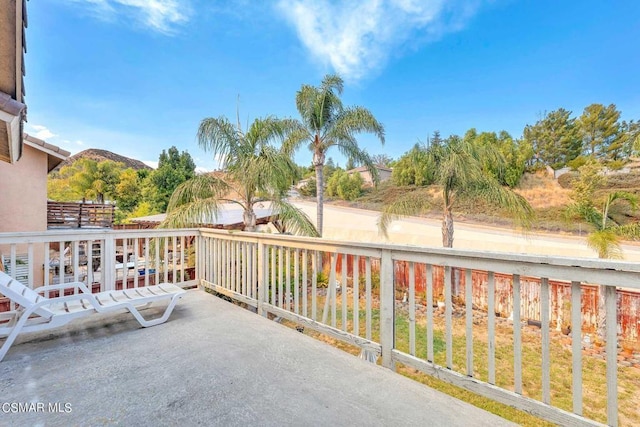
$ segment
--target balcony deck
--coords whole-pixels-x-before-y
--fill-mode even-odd
[[[50,403],[70,404],[71,412],[0,413],[1,423],[11,425],[85,425],[108,424],[135,425],[488,425],[494,426],[510,424],[502,419],[373,364],[365,362],[341,351],[199,290],[191,290],[178,305],[167,323],[143,330],[129,314],[103,317],[99,316],[50,332],[22,336],[0,365],[0,403],[43,402],[46,406]],[[151,307],[145,315],[154,313]]]

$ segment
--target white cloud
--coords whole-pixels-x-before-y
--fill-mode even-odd
[[[100,19],[110,21],[121,17],[132,18],[146,27],[163,34],[170,35],[176,32],[176,27],[188,22],[191,12],[189,0],[66,0],[75,5],[81,5],[88,9],[91,13]]]
[[[42,125],[28,125],[27,131],[32,130],[31,135],[39,139],[45,140],[57,137],[51,130],[46,127]]]
[[[146,165],[154,169],[157,169],[159,164],[158,161],[153,161],[143,160],[142,162]]]
[[[329,64],[347,80],[357,80],[384,66],[392,54],[417,42],[437,39],[448,32],[461,30],[478,9],[481,0],[364,0],[355,2],[335,0],[279,0],[278,9],[289,23],[295,28],[301,41],[316,59]]]

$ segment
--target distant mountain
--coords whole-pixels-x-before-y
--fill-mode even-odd
[[[146,169],[149,170],[153,169],[142,162],[138,160],[129,158],[106,150],[98,149],[87,149],[76,154],[68,158],[55,168],[54,171],[58,171],[63,167],[72,164],[75,160],[86,158],[96,161],[112,160],[113,161],[123,163],[126,168],[132,168],[136,170]]]

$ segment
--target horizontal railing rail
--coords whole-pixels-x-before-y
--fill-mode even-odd
[[[195,242],[200,232],[196,229],[176,230],[50,230],[46,232],[0,233],[0,249],[4,271],[31,288],[68,282],[84,281],[94,292],[118,289],[133,288],[167,282],[186,287],[198,285],[195,270]],[[7,300],[0,300],[0,310],[13,309]]]

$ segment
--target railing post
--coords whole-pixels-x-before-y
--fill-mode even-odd
[[[610,426],[618,426],[618,395],[617,372],[618,367],[617,358],[617,294],[615,286],[601,286],[601,291],[604,291],[606,315],[606,372],[607,394],[607,424]]]
[[[266,290],[265,279],[265,264],[266,260],[265,247],[263,240],[259,240],[257,246],[257,294],[257,310],[259,315],[265,317],[268,315],[264,309],[263,305],[265,301]]]
[[[195,275],[195,279],[198,287],[201,291],[203,289],[201,281],[202,273],[201,274],[202,263],[201,259],[202,247],[202,239],[201,234],[198,230],[198,234],[195,236],[195,240],[193,243],[195,247],[195,251],[194,255],[195,261],[195,270],[194,268]]]
[[[101,266],[102,270],[102,277],[104,289],[106,291],[111,290],[115,290],[115,267],[116,255],[115,240],[113,234],[110,233],[105,236],[104,245],[104,264]],[[123,273],[123,280],[124,278],[124,271]]]
[[[394,330],[394,314],[395,308],[394,279],[393,262],[390,250],[386,249],[382,251],[380,267],[380,342],[382,349],[382,366],[395,371],[395,364],[392,359],[392,352],[395,343]]]

